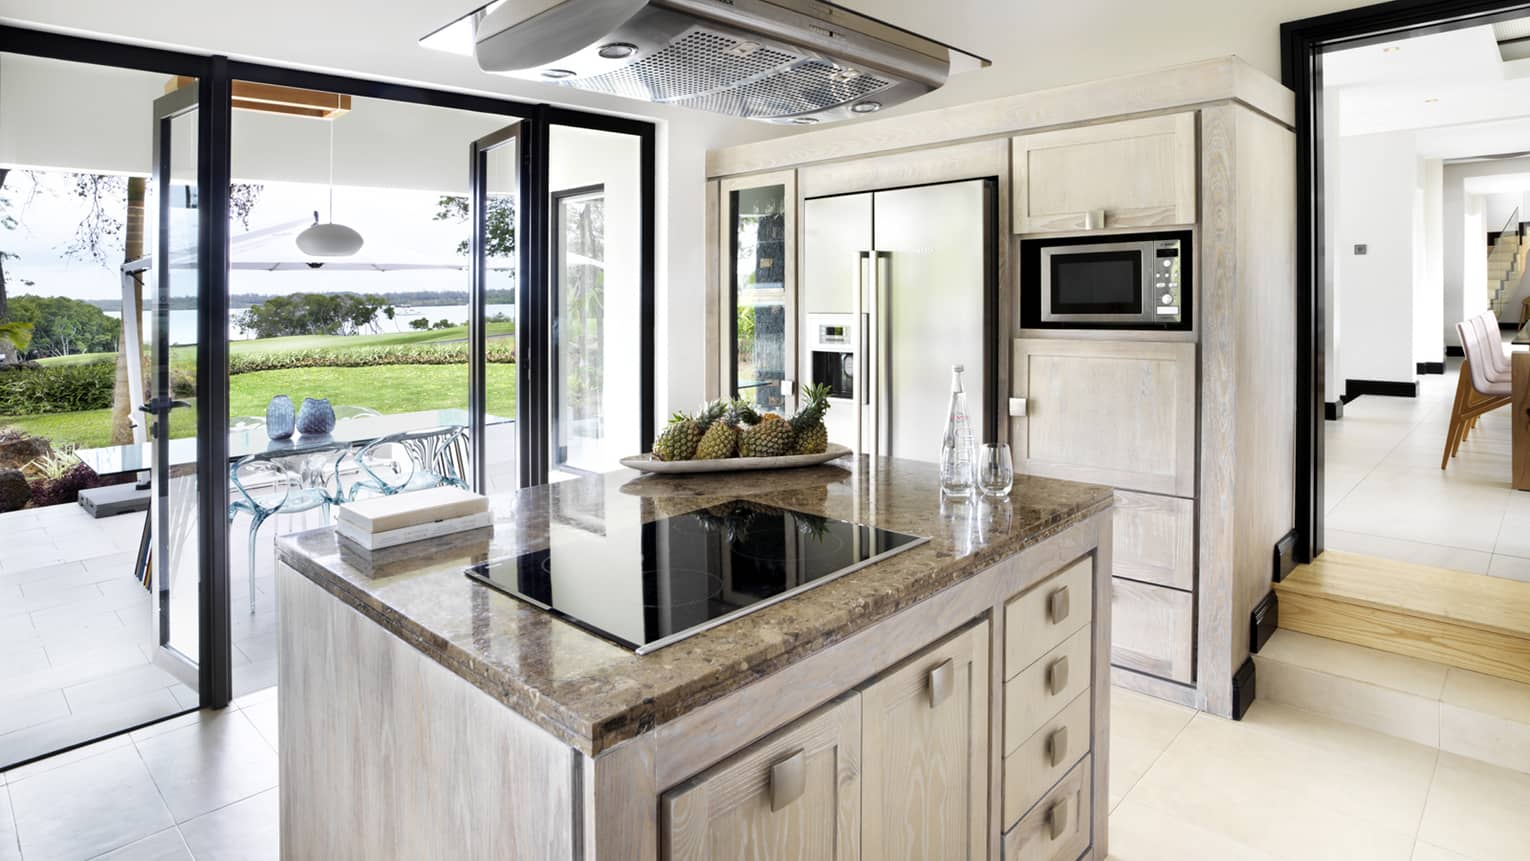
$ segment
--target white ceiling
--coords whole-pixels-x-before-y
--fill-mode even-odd
[[[1530,173],[1510,173],[1504,174],[1466,177],[1463,181],[1466,192],[1472,194],[1492,194],[1510,192],[1521,192],[1530,189]]]
[[[1325,99],[1338,98],[1341,135],[1347,136],[1400,131],[1417,131],[1419,153],[1427,157],[1452,158],[1530,150],[1530,76],[1522,76],[1529,61],[1505,63],[1501,58],[1492,26],[1480,26],[1389,43],[1329,52],[1322,58]]]

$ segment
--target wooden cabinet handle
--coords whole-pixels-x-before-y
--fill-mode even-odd
[[[1047,669],[1047,689],[1049,694],[1055,696],[1066,688],[1069,678],[1069,664],[1067,656],[1062,656],[1051,663]]]
[[[954,660],[949,658],[929,672],[928,679],[928,685],[931,709],[937,707],[948,698],[952,691],[954,678]]]
[[[1054,731],[1047,739],[1047,753],[1050,766],[1055,768],[1064,762],[1068,749],[1068,727],[1064,726]]]
[[[1070,612],[1070,602],[1069,587],[1064,586],[1050,593],[1048,600],[1048,616],[1051,624],[1059,624],[1067,618]]]
[[[778,811],[796,801],[805,791],[805,751],[800,750],[790,756],[772,765],[770,771],[770,791],[772,811]]]
[[[1048,810],[1046,817],[1049,828],[1049,836],[1052,841],[1058,840],[1067,832],[1069,823],[1069,799],[1065,798],[1056,803]]]

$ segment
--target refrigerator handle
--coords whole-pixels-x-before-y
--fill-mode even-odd
[[[876,436],[879,455],[889,455],[893,452],[892,441],[893,389],[891,377],[891,351],[889,347],[891,339],[891,280],[888,272],[891,262],[891,251],[873,251],[874,270],[874,301],[876,333],[876,360],[875,375],[878,392]]]
[[[873,252],[866,250],[857,253],[855,294],[855,305],[859,313],[856,324],[859,331],[859,345],[855,370],[857,387],[861,392],[860,403],[863,407],[872,403],[869,378],[870,334],[868,323],[872,315],[865,302],[865,284],[867,265],[871,258]]]

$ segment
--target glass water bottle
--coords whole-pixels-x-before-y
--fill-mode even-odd
[[[942,490],[946,494],[964,496],[971,494],[975,483],[975,451],[962,380],[963,365],[952,365],[952,381],[949,408],[942,444],[940,464],[940,475]]]

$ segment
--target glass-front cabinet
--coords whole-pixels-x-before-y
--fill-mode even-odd
[[[790,411],[794,392],[795,320],[796,204],[795,174],[786,172],[724,181],[720,186],[721,296],[719,322],[722,395],[739,397],[759,409],[783,413]]]

